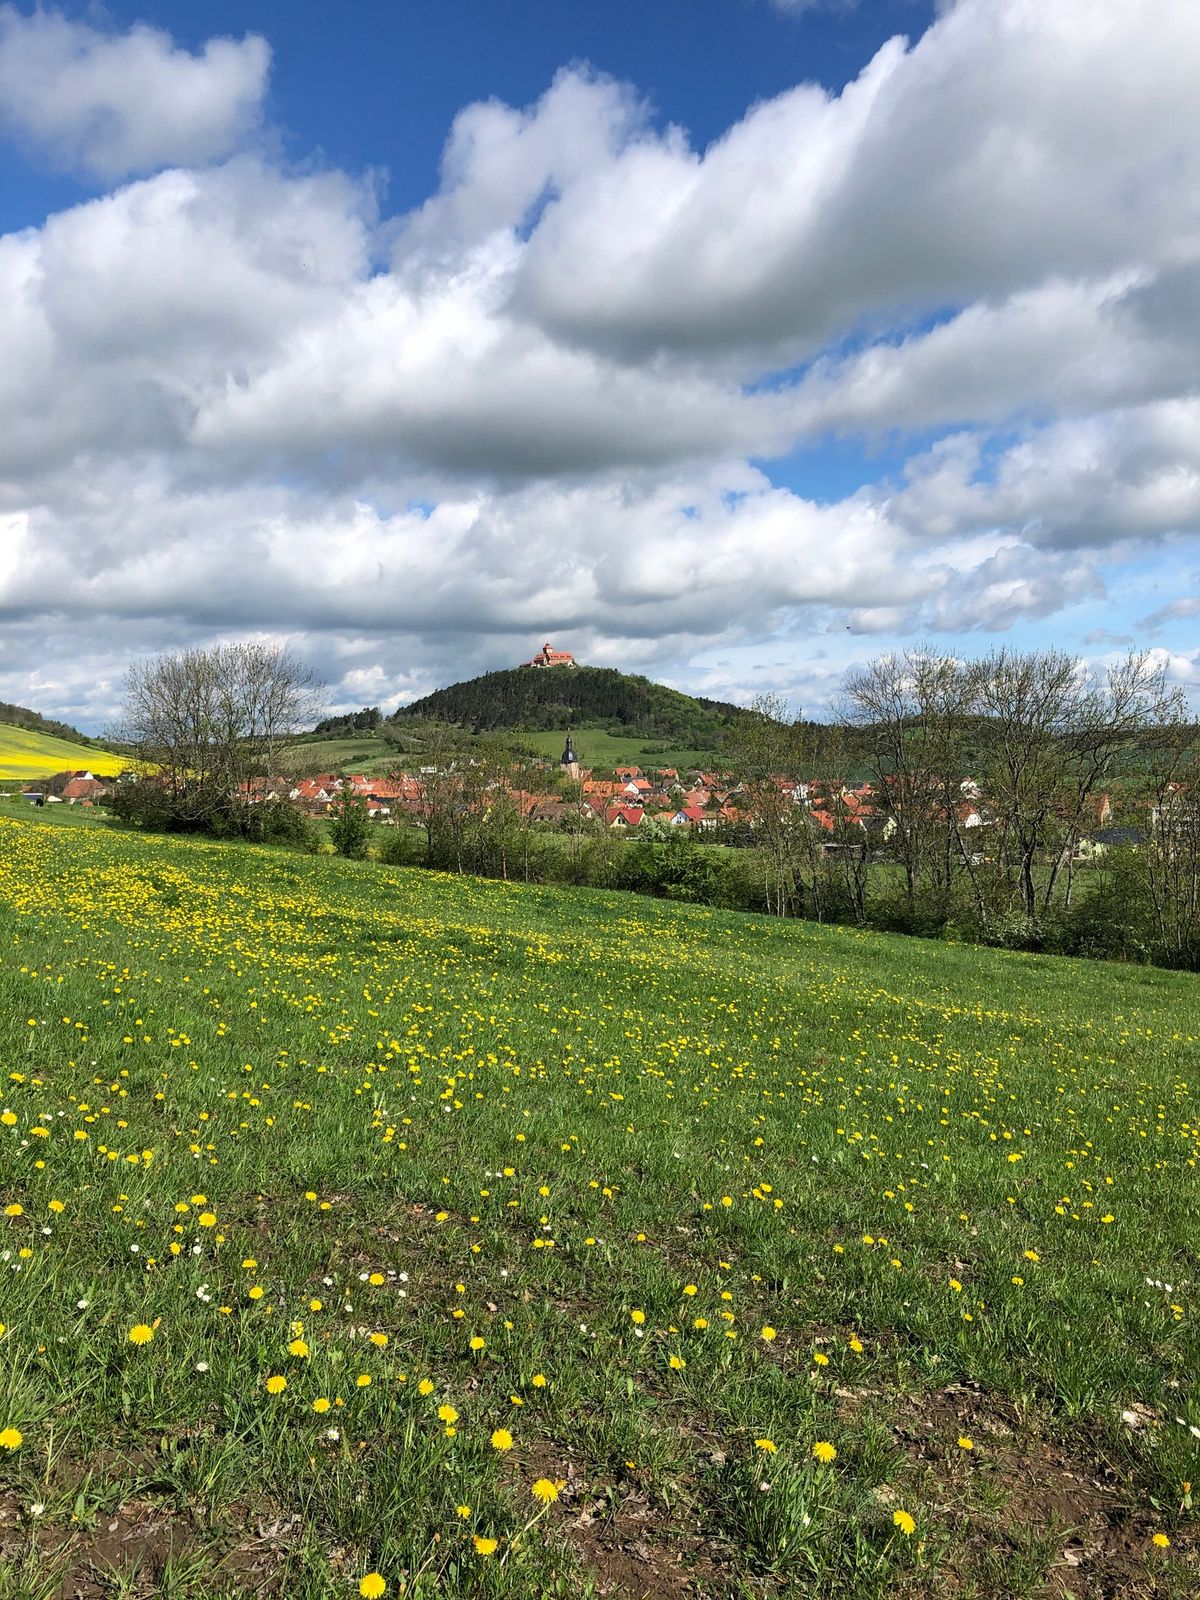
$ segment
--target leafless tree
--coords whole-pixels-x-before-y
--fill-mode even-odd
[[[132,664],[125,677],[122,716],[113,736],[128,746],[169,792],[179,814],[199,818],[238,803],[250,778],[269,774],[276,767],[284,742],[316,718],[319,689],[311,673],[287,648],[251,642],[164,655]]]

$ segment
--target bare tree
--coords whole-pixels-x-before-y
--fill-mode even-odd
[[[130,747],[169,795],[178,818],[197,822],[237,806],[244,798],[248,779],[267,775],[277,763],[284,742],[316,717],[318,688],[309,670],[285,647],[246,642],[160,656],[132,664],[126,673],[122,714],[113,736]]]

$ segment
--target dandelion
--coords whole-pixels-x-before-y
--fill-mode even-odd
[[[760,1336],[763,1341],[768,1343],[774,1341],[777,1336],[777,1329],[768,1325],[762,1327]]]
[[[287,1378],[281,1375],[271,1375],[265,1382],[264,1386],[267,1392],[273,1396],[281,1393],[287,1388]]]
[[[386,1333],[380,1332],[375,1332],[370,1335],[370,1342],[377,1348],[381,1349],[386,1348],[389,1341],[389,1337]]]
[[[823,1367],[829,1365],[829,1357],[819,1351],[813,1353],[813,1361],[819,1367]]]
[[[432,1380],[425,1378],[418,1383],[417,1388],[419,1394],[426,1397],[433,1393],[435,1386]]]
[[[630,1317],[632,1322],[638,1326],[644,1325],[646,1318],[644,1311],[636,1308],[630,1311]]]
[[[461,1504],[456,1507],[456,1513],[460,1519],[466,1520],[471,1516],[471,1507],[465,1504]]]
[[[438,1408],[437,1415],[442,1422],[449,1425],[456,1423],[459,1418],[459,1414],[453,1406],[448,1404],[444,1404]]]
[[[329,1410],[331,1402],[325,1397],[317,1397],[312,1403],[312,1412],[319,1414],[323,1414]]]
[[[967,1436],[959,1436],[958,1441],[958,1446],[965,1451],[969,1451],[973,1450],[974,1446],[973,1440]]]
[[[777,1446],[770,1438],[756,1438],[754,1442],[756,1448],[763,1453],[772,1455],[777,1453]]]
[[[373,1572],[364,1576],[359,1583],[359,1593],[363,1600],[378,1600],[387,1593],[387,1582],[378,1572]]]
[[[499,1451],[504,1452],[512,1449],[514,1441],[510,1431],[498,1427],[491,1435],[491,1446]]]
[[[369,1276],[367,1281],[373,1286],[380,1286],[384,1284],[385,1278],[383,1274],[379,1272],[372,1272]]]
[[[916,1525],[914,1519],[906,1510],[898,1509],[893,1514],[893,1522],[902,1535],[909,1537],[914,1533]]]
[[[23,1206],[15,1202],[8,1205],[5,1209],[5,1214],[7,1217],[14,1218],[22,1216],[24,1212]]]
[[[483,1351],[486,1347],[486,1341],[481,1337],[476,1335],[471,1338],[469,1342],[469,1347],[471,1351],[477,1353]]]
[[[310,1354],[310,1350],[308,1344],[301,1338],[295,1338],[288,1344],[288,1351],[292,1356],[300,1358],[307,1358]]]
[[[531,1378],[532,1387],[541,1388],[546,1387],[548,1381],[544,1374],[538,1373]]]
[[[830,1441],[816,1441],[812,1447],[812,1456],[823,1464],[831,1464],[836,1458],[838,1453],[836,1448]]]
[[[559,1486],[555,1481],[542,1477],[535,1481],[531,1488],[532,1497],[547,1506],[557,1501],[560,1493]]]
[[[1157,1547],[1163,1549],[1169,1548],[1171,1542],[1169,1536],[1162,1532],[1156,1532],[1152,1537],[1152,1543]]]
[[[13,1426],[6,1426],[0,1433],[0,1448],[9,1451],[15,1451],[22,1445],[23,1436],[20,1430]]]
[[[669,1365],[672,1370],[677,1371],[682,1371],[686,1366],[686,1360],[678,1354],[671,1354],[669,1358]]]
[[[370,1386],[372,1379],[369,1374],[359,1374],[356,1379],[356,1387],[363,1388]]]
[[[473,1541],[476,1552],[481,1556],[491,1556],[498,1547],[498,1539],[476,1534],[474,1534]]]
[[[127,1337],[128,1341],[136,1346],[142,1346],[152,1341],[155,1336],[155,1328],[147,1323],[138,1323],[129,1330]]]

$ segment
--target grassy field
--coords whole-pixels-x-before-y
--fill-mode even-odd
[[[1195,1596],[1200,1576],[1191,1484],[1200,1492],[1197,1304],[1200,988],[1186,975],[1026,957],[689,909],[599,891],[556,892],[266,851],[0,818],[0,1594],[8,1596],[419,1596],[826,1597]]]
[[[621,763],[636,764],[651,772],[663,767],[674,767],[682,772],[691,767],[709,768],[718,758],[711,752],[683,749],[661,750],[662,741],[614,735],[598,730],[583,730],[572,737],[580,763],[603,775]],[[565,736],[562,732],[535,733],[513,734],[522,745],[557,760],[562,754]]]
[[[398,768],[410,770],[419,763],[419,752],[400,750],[383,739],[367,736],[298,740],[288,748],[282,765],[287,772],[307,774],[319,771],[361,771],[377,775]],[[717,759],[712,752],[674,749],[657,754],[657,742],[636,737],[614,736],[602,731],[584,730],[574,737],[579,761],[604,776],[621,762],[635,763],[649,770],[674,766],[682,772],[689,767],[708,767]],[[530,732],[507,735],[514,745],[555,760],[561,756],[565,737],[562,732]],[[494,737],[476,739],[468,732],[457,736],[465,752],[476,746],[494,748]]]
[[[116,775],[128,765],[127,761],[98,749],[64,740],[39,732],[0,723],[0,779],[30,780],[49,776],[64,770],[89,770],[98,776]]]

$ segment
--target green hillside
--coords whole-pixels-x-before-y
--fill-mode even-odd
[[[32,780],[49,776],[64,770],[89,770],[98,776],[116,775],[128,765],[127,759],[106,752],[100,747],[82,744],[35,729],[0,723],[0,780]]]
[[[435,691],[395,713],[395,719],[430,718],[477,730],[561,731],[567,728],[594,727],[618,734],[672,743],[681,748],[711,751],[717,748],[728,729],[747,714],[739,708],[714,700],[696,699],[641,677],[599,667],[500,670]]]
[[[0,1214],[8,1263],[0,1289],[0,1555],[9,1594],[350,1595],[362,1592],[500,1600],[828,1595],[880,1600],[1196,1594],[1200,1328],[1196,1305],[1200,988],[1184,974],[1035,958],[680,907],[597,891],[554,891],[211,843],[0,820]]]

